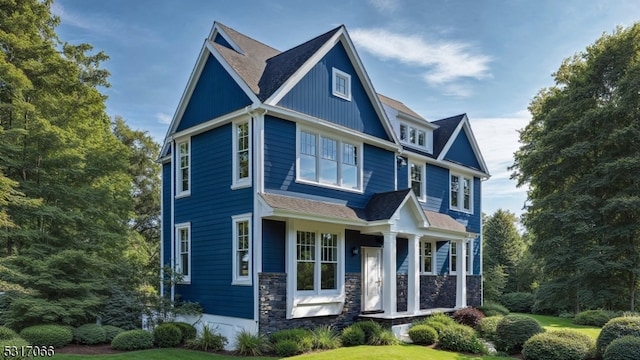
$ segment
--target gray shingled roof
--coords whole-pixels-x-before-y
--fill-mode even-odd
[[[345,205],[295,197],[281,195],[262,193],[260,195],[270,207],[275,209],[286,210],[304,214],[311,214],[321,216],[346,219],[351,220],[365,220],[363,209],[359,209],[351,208]]]
[[[382,193],[374,194],[369,201],[365,209],[365,213],[367,221],[373,221],[390,219],[391,217],[402,203],[411,189],[403,189],[405,190],[394,191]]]
[[[437,158],[452,135],[454,131],[459,124],[462,120],[466,114],[462,114],[431,122],[439,126],[439,128],[434,131],[434,156]]]

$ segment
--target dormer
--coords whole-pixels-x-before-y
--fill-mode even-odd
[[[421,151],[429,154],[433,154],[433,131],[439,127],[431,123],[416,113],[401,102],[387,97],[378,93],[378,96],[396,133],[401,145]]]

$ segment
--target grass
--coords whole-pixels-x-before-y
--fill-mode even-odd
[[[61,360],[148,360],[222,360],[261,359],[278,359],[271,357],[249,357],[245,358],[236,356],[212,354],[204,352],[172,348],[166,348],[162,349],[156,349],[128,352],[116,354],[102,355],[85,355],[57,354],[52,359]]]
[[[436,350],[427,347],[414,345],[394,345],[390,346],[361,346],[344,348],[328,351],[305,354],[287,359],[304,360],[326,360],[339,359],[362,360],[385,360],[389,359],[408,360],[419,359],[442,360],[466,360],[470,359],[481,360],[491,360],[510,359],[510,358],[490,356],[471,356],[452,352]]]
[[[562,318],[551,316],[528,314],[522,314],[530,317],[536,320],[547,330],[571,329],[590,336],[596,340],[601,330],[601,328],[589,326],[581,325],[574,324],[570,318]]]

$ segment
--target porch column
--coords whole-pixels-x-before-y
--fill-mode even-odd
[[[407,304],[407,311],[414,314],[420,312],[420,280],[419,247],[420,237],[417,235],[411,235],[408,240],[408,282],[407,287],[408,291]]]
[[[396,232],[384,232],[383,255],[383,309],[385,315],[394,315],[397,311],[397,303],[396,252],[397,251],[396,244]]]
[[[457,267],[456,265],[457,271],[457,280],[456,303],[456,308],[463,308],[467,306],[466,268],[466,245],[467,239],[463,240],[459,240],[454,244],[457,248]]]

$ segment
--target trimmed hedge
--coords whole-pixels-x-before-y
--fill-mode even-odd
[[[94,323],[90,324],[86,324],[82,325],[77,328],[73,329],[73,338],[74,342],[81,344],[92,345],[106,343],[107,339],[105,330],[102,326]]]
[[[558,359],[569,360],[583,360],[589,358],[590,353],[595,344],[594,340],[587,335],[569,330],[563,330],[537,334],[533,336],[524,343],[522,351],[523,358],[526,360],[554,360]]]
[[[575,315],[573,319],[573,323],[581,325],[587,325],[591,326],[602,327],[610,320],[616,316],[616,312],[605,310],[587,310],[579,313]]]
[[[34,346],[53,346],[56,348],[61,348],[70,343],[73,339],[73,333],[68,327],[60,325],[36,325],[25,328],[21,331],[19,336]]]
[[[188,323],[184,322],[170,322],[170,324],[177,326],[180,330],[182,334],[182,337],[181,342],[184,343],[188,340],[192,340],[196,338],[197,334],[197,329],[192,325]]]
[[[480,339],[477,336],[476,332],[470,327],[458,324],[454,324],[446,327],[440,334],[437,346],[442,349],[460,352],[465,352],[477,354],[487,353],[487,349]]]
[[[640,353],[640,337],[636,336],[626,336],[614,340],[607,346],[603,356],[603,360],[637,360]]]
[[[426,325],[417,325],[409,328],[408,334],[414,344],[425,345],[429,345],[433,344],[438,341],[438,333],[433,327]]]
[[[15,337],[10,339],[0,339],[0,359],[5,360],[21,360],[28,359],[28,356],[11,356],[5,355],[5,350],[7,346],[10,349],[14,348],[16,349],[20,349],[30,345],[27,341],[19,337]]]
[[[477,309],[469,307],[470,308],[465,308],[458,310],[454,313],[452,317],[457,323],[475,328],[477,327],[482,318],[484,318],[484,314]]]
[[[477,309],[479,310],[487,317],[502,315],[502,316],[507,315],[510,313],[508,309],[504,306],[500,304],[492,302],[487,302],[483,305],[478,307]]]
[[[164,323],[159,325],[154,328],[152,333],[153,341],[155,345],[161,348],[166,348],[175,347],[181,343],[183,338],[182,332],[179,327],[174,324],[170,323]]]
[[[347,347],[351,346],[355,346],[364,345],[366,339],[364,331],[358,326],[352,325],[348,327],[343,329],[341,333],[341,338],[343,346]]]
[[[125,330],[116,326],[110,325],[103,325],[102,328],[103,328],[105,332],[106,342],[109,343],[119,334],[125,331]]]
[[[515,292],[501,295],[501,303],[511,312],[527,313],[531,313],[534,303],[535,299],[533,294],[524,292]]]
[[[481,320],[477,327],[477,329],[479,336],[489,341],[495,341],[496,337],[496,330],[498,323],[502,320],[503,316],[491,316],[481,319]]]
[[[511,315],[504,316],[498,323],[496,327],[496,336],[495,341],[496,349],[511,354],[515,354],[520,352],[525,342],[532,336],[544,331],[538,322],[534,319],[525,315],[509,314]]]
[[[127,351],[149,349],[153,347],[153,337],[151,333],[147,331],[143,330],[128,330],[130,331],[125,331],[119,334],[113,339],[111,343],[111,347],[116,350]]]
[[[9,328],[4,326],[0,326],[0,340],[8,340],[19,337],[18,333],[13,330]],[[0,351],[4,350],[0,347]]]
[[[424,321],[429,322],[437,322],[441,323],[445,325],[450,325],[455,324],[455,321],[449,316],[444,313],[436,313],[426,318]]]
[[[636,336],[640,336],[640,317],[618,317],[611,320],[605,324],[600,333],[596,342],[596,347],[597,353],[601,356],[604,354],[605,350],[610,343],[616,339],[629,335]]]

